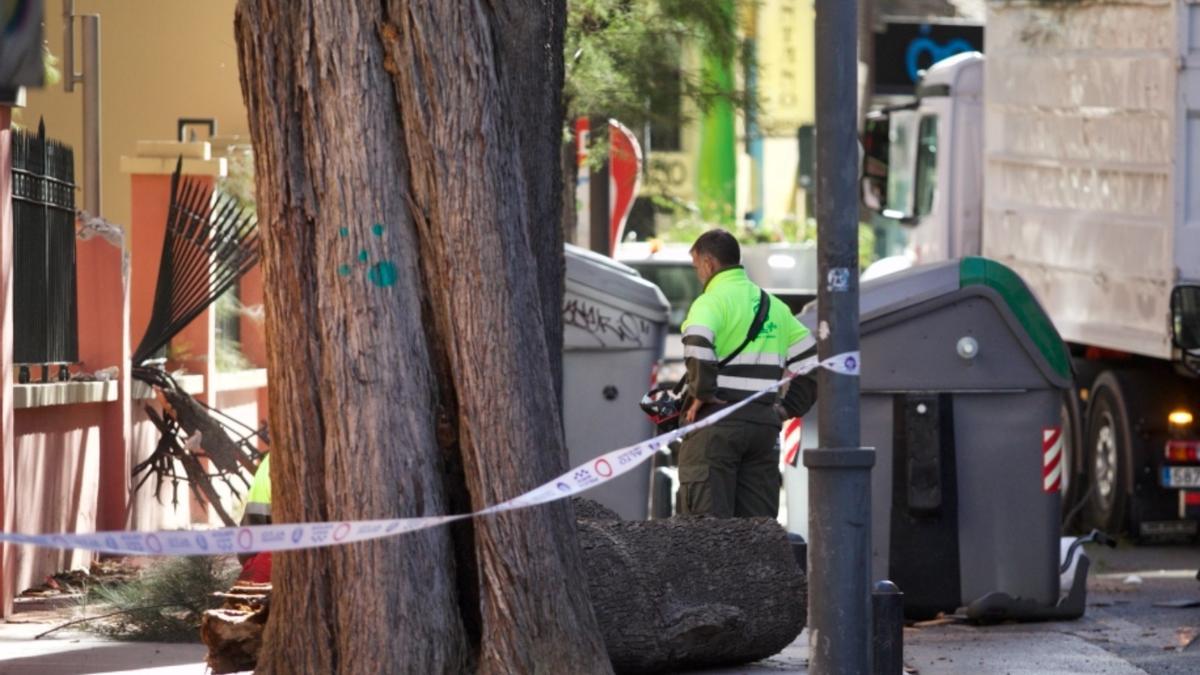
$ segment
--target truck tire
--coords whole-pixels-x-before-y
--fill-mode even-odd
[[[1080,469],[1080,455],[1083,445],[1083,428],[1078,398],[1077,390],[1073,385],[1064,396],[1061,408],[1061,428],[1064,441],[1061,462],[1063,468],[1060,492],[1061,507],[1060,514],[1064,533],[1072,533],[1082,530],[1078,514],[1082,509],[1080,503],[1086,493],[1085,487],[1088,483]]]
[[[1115,534],[1124,531],[1126,507],[1129,497],[1127,487],[1131,477],[1132,430],[1129,422],[1125,396],[1119,378],[1111,371],[1105,371],[1096,380],[1091,391],[1087,419],[1085,475],[1091,487],[1085,511],[1087,525]]]

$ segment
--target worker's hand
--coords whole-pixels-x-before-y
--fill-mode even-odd
[[[694,422],[697,414],[705,404],[710,404],[724,405],[725,401],[714,397],[706,399],[693,399],[684,412],[683,416],[685,423],[690,424]]]
[[[773,407],[781,422],[785,422],[793,416],[785,409],[783,405],[776,403]]]

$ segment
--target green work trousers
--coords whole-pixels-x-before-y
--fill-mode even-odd
[[[678,463],[679,489],[677,496],[677,513],[683,515],[711,515],[719,517],[778,517],[781,481],[776,444],[780,430],[778,426],[738,420],[724,420],[714,425],[698,430],[685,437],[680,448]]]

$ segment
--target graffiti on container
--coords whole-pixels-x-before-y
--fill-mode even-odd
[[[578,299],[568,299],[564,305],[563,314],[564,325],[581,329],[596,338],[601,345],[625,343],[641,346],[643,339],[651,334],[651,327],[649,322],[628,312],[613,314],[606,313],[599,307]]]

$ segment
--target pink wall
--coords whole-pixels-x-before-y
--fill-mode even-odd
[[[124,529],[127,525],[130,460],[131,423],[129,402],[131,394],[129,316],[130,309],[128,287],[122,276],[122,249],[99,236],[77,243],[76,258],[79,348],[80,368],[93,372],[112,366],[120,368],[118,401],[102,404],[102,416],[100,428],[102,460],[100,465],[99,516],[98,527],[106,530]]]
[[[96,530],[101,458],[101,429],[108,404],[93,403],[17,410],[15,416],[15,529],[22,532],[90,532]],[[87,568],[93,555],[85,551],[66,551],[25,546],[20,548],[15,557],[15,569],[8,572],[12,588],[18,592],[40,581],[46,576],[63,569]]]
[[[244,315],[239,319],[242,352],[255,367],[265,368],[267,364],[265,348],[265,339],[263,322]],[[240,286],[239,293],[242,304],[246,307],[262,306],[263,302],[262,273],[260,264],[246,273],[239,282]]]

